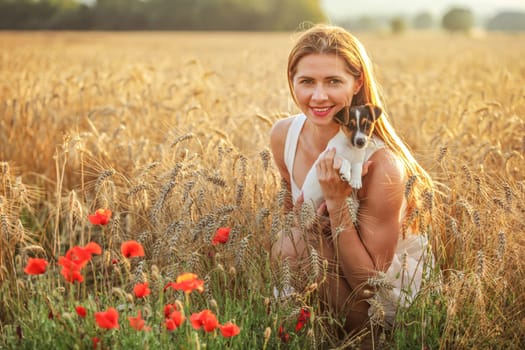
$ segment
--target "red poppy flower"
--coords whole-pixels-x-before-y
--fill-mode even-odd
[[[87,314],[87,310],[82,306],[76,306],[75,308],[77,315],[83,318],[85,318]]]
[[[77,265],[81,268],[85,266],[92,258],[92,254],[96,254],[98,255],[102,253],[102,248],[98,244],[94,242],[90,242],[84,247],[79,246],[75,246],[68,250],[65,255],[65,258]]]
[[[185,318],[183,314],[179,311],[175,310],[170,313],[170,314],[165,320],[165,324],[166,328],[170,331],[172,331],[179,327],[184,322]]]
[[[27,274],[32,275],[37,275],[45,273],[48,263],[45,259],[37,258],[29,258],[26,266],[23,271]]]
[[[145,326],[145,321],[142,317],[140,309],[136,317],[129,316],[128,318],[131,327],[137,330],[141,330],[148,331],[152,328]]]
[[[91,223],[95,225],[107,225],[110,219],[112,214],[111,210],[107,209],[98,209],[94,214],[88,215],[88,218]]]
[[[80,259],[74,252],[76,250],[73,248],[68,251],[65,256],[59,257],[58,261],[58,265],[63,267],[60,272],[66,280],[71,283],[75,281],[82,282],[84,277],[80,274],[80,270],[87,262],[87,260]],[[84,251],[79,247],[79,252]]]
[[[80,269],[75,267],[76,266],[69,267],[65,266],[60,271],[61,275],[65,278],[65,280],[71,283],[72,283],[76,282],[74,281],[83,282],[84,278],[83,277],[80,273]],[[61,256],[59,259],[59,265],[60,263],[60,258],[62,258]]]
[[[165,318],[168,318],[171,313],[172,312],[176,310],[176,306],[173,304],[166,304],[164,307],[164,314]]]
[[[164,307],[164,314],[165,318],[169,318],[172,312],[177,310],[176,304],[166,304]]]
[[[285,331],[282,325],[279,328],[278,335],[282,342],[287,343],[288,343],[290,339],[290,335]]]
[[[133,289],[134,293],[137,298],[142,298],[150,294],[152,292],[151,291],[148,287],[148,282],[144,282],[146,283],[140,283],[135,285]]]
[[[89,242],[85,247],[84,245],[84,249],[92,254],[96,254],[98,255],[102,253],[102,248],[97,243],[93,242]]]
[[[238,335],[240,332],[240,328],[236,325],[230,322],[227,322],[227,323],[223,325],[219,325],[219,326],[222,336],[227,337],[232,337]]]
[[[93,337],[92,340],[93,345],[93,349],[97,349],[98,344],[101,340],[97,337]]]
[[[75,265],[75,267],[79,269],[84,267],[90,261],[92,256],[91,252],[82,247],[78,246],[74,246],[74,247],[67,251],[65,257],[63,257],[69,260],[69,261]]]
[[[205,309],[199,313],[195,313],[190,316],[190,320],[192,324],[193,328],[197,329],[204,328],[205,332],[210,332],[217,328],[219,324],[217,319],[215,315],[213,314],[211,310]]]
[[[90,242],[84,247],[79,246],[75,246],[68,250],[64,256],[59,257],[58,264],[63,267],[61,273],[67,281],[72,283],[75,281],[82,282],[84,277],[80,274],[80,270],[91,260],[93,254],[102,254],[102,248],[98,244],[94,242]]]
[[[121,252],[126,258],[137,257],[145,256],[145,253],[143,248],[141,244],[136,241],[132,240],[131,241],[127,241],[122,243],[121,248]]]
[[[76,262],[65,256],[60,256],[58,260],[57,264],[64,267],[65,268],[69,269],[73,269],[80,270],[81,266],[79,266]]]
[[[99,327],[107,329],[111,329],[114,328],[118,329],[119,327],[118,321],[119,315],[116,309],[115,309],[111,307],[104,312],[96,312],[95,314],[95,318],[97,323]]]
[[[298,317],[298,320],[295,329],[296,332],[300,331],[310,318],[310,312],[308,309],[304,308],[302,308]]]
[[[182,290],[187,293],[193,292],[191,291],[196,290],[202,293],[204,290],[204,281],[198,279],[196,274],[190,273],[185,273],[178,276],[175,282],[171,282],[166,285],[165,290],[170,287],[176,290]]]
[[[216,232],[212,239],[212,245],[224,244],[228,241],[231,229],[228,227],[222,227],[216,230]]]

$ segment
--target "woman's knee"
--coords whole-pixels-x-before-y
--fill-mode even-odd
[[[273,245],[271,251],[271,259],[275,261],[282,261],[286,259],[292,260],[294,261],[299,259],[303,256],[305,249],[305,243],[304,239],[300,230],[293,228],[290,235],[285,235],[281,232],[278,237],[277,241]]]

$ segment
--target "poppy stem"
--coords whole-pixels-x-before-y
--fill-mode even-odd
[[[190,310],[189,309],[190,305],[190,297],[189,299],[190,292],[186,292],[186,291],[184,292],[185,298],[185,305],[186,309]]]

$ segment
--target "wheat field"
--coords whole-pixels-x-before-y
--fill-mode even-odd
[[[228,304],[222,312],[242,323],[240,343],[221,343],[209,348],[335,348],[339,346],[323,325],[322,313],[312,320],[311,328],[286,345],[277,334],[278,324],[305,303],[315,304],[312,294],[282,306],[273,297],[272,288],[283,276],[274,272],[268,261],[268,249],[277,232],[290,224],[280,213],[280,180],[269,153],[269,131],[274,120],[298,112],[289,95],[286,79],[286,59],[294,38],[294,33],[48,32],[0,32],[0,339],[0,348],[30,347],[30,338],[38,339],[36,309],[45,316],[65,305],[66,298],[90,298],[90,292],[118,299],[119,290],[126,296],[134,282],[146,280],[159,287],[182,272],[191,271],[204,278],[208,288],[201,301],[202,305]],[[430,32],[409,32],[396,36],[385,33],[356,33],[370,52],[394,126],[437,183],[429,228],[441,277],[428,283],[420,299],[399,318],[396,328],[384,339],[391,348],[438,349],[519,349],[525,347],[525,34],[488,33],[469,36]],[[95,240],[106,249],[91,269],[104,272],[73,291],[58,278],[46,277],[44,290],[37,290],[36,281],[22,272],[28,257],[42,257],[54,262],[70,247]],[[124,265],[117,276],[110,273],[122,241],[132,239],[144,244],[147,254],[142,261]],[[89,225],[85,218],[99,207],[113,210],[113,220],[103,229]],[[208,244],[217,227],[232,227],[228,244],[212,252]],[[232,306],[236,303],[253,306],[253,316]],[[72,329],[56,327],[53,334],[65,334]],[[30,300],[42,300],[43,307],[33,305]],[[123,340],[113,348],[128,348]]]

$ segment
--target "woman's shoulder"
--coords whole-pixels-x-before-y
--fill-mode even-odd
[[[373,164],[378,165],[385,174],[390,176],[394,175],[398,175],[400,177],[404,177],[405,173],[405,168],[401,159],[396,153],[387,147],[382,147],[377,150],[370,158]]]
[[[272,143],[277,142],[284,142],[285,139],[291,124],[294,120],[300,116],[301,115],[293,115],[291,116],[277,120],[273,125],[270,132],[270,139]]]
[[[290,179],[286,165],[284,152],[288,131],[292,123],[297,116],[297,115],[292,116],[277,120],[273,125],[270,134],[270,145],[274,160],[280,172],[282,177],[290,184]]]
[[[368,170],[368,173],[364,180],[368,180],[368,187],[372,187],[372,191],[376,188],[379,192],[386,188],[391,190],[396,187],[403,188],[406,178],[406,173],[404,165],[400,157],[387,147],[376,150],[369,160],[371,163]]]
[[[393,152],[387,148],[382,148],[374,153],[369,159],[371,162],[368,169],[368,173],[363,177],[363,186],[358,193],[359,200],[364,200],[364,204],[370,212],[379,217],[388,217],[391,215],[398,215],[403,203],[404,193],[406,178],[406,172],[402,160]]]

